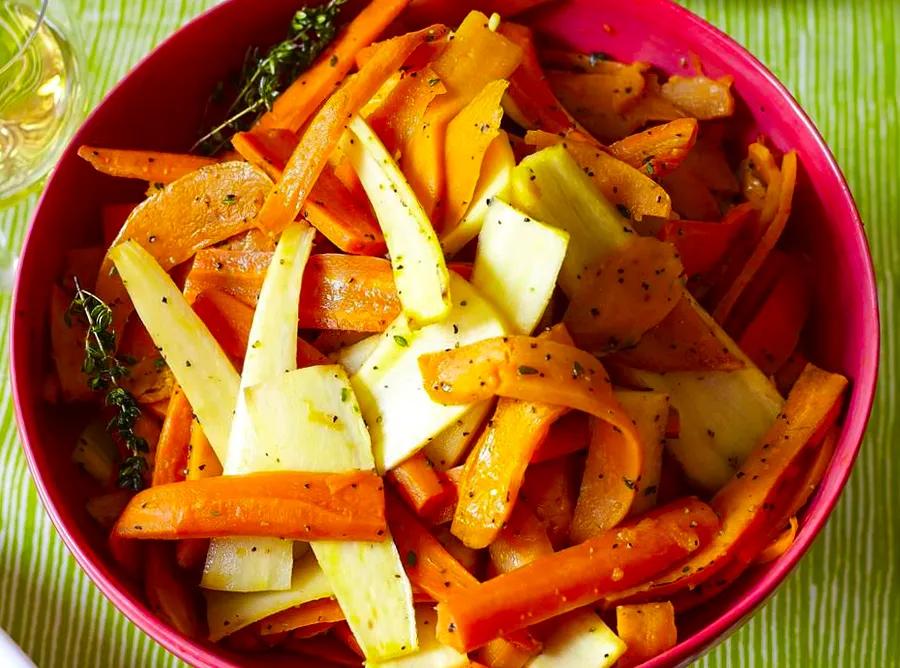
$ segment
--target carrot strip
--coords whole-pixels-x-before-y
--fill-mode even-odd
[[[781,167],[781,180],[777,207],[774,217],[766,229],[759,243],[744,265],[741,271],[713,311],[714,318],[720,323],[725,321],[740,296],[761,266],[780,238],[791,212],[792,201],[797,173],[797,155],[792,151],[784,155]]]
[[[651,176],[661,177],[679,166],[686,158],[696,143],[699,125],[695,118],[676,119],[668,123],[652,127],[639,133],[631,135],[610,145],[609,150],[613,156]]]
[[[439,477],[445,492],[442,502],[432,513],[431,519],[435,525],[440,525],[450,523],[453,519],[458,501],[459,482],[462,476],[464,466],[460,465],[439,473]]]
[[[99,172],[113,176],[139,179],[160,183],[169,183],[202,167],[217,163],[216,159],[185,154],[167,153],[155,151],[132,150],[104,148],[82,145],[78,150],[78,156],[87,161]]]
[[[231,142],[237,152],[246,160],[266,172],[269,177],[275,180],[280,178],[284,169],[299,141],[298,135],[294,132],[281,128],[274,128],[265,130],[260,129],[237,133],[232,137]]]
[[[198,422],[194,420],[191,424],[190,437],[186,467],[186,480],[198,480],[222,475],[223,468]],[[202,568],[205,563],[209,547],[209,540],[204,538],[179,540],[176,546],[176,561],[181,568],[191,571],[197,571]]]
[[[655,657],[677,644],[677,631],[675,621],[675,611],[671,602],[665,602],[618,606],[616,610],[617,634],[627,645],[627,650],[616,665],[625,668],[638,665]]]
[[[300,300],[299,327],[313,329],[330,329],[366,332],[382,331],[401,312],[389,261],[380,258],[334,254],[315,254],[310,257],[304,274]],[[197,253],[185,285],[185,294],[189,301],[198,293],[211,289],[217,289],[239,299],[246,304],[255,306],[265,273],[271,258],[271,253],[240,253],[211,249]]]
[[[490,30],[487,16],[473,10],[467,15],[442,53],[431,63],[431,67],[446,89],[446,93],[435,98],[427,109],[419,131],[415,132],[401,148],[401,166],[413,190],[429,217],[439,221],[444,218],[433,214],[445,195],[445,152],[447,127],[450,122],[489,82],[506,78],[519,66],[521,50],[504,37]]]
[[[798,522],[796,517],[791,517],[786,528],[784,528],[780,534],[761,551],[753,563],[760,564],[765,564],[775,560],[787,551],[793,543],[796,537],[798,526]]]
[[[671,217],[672,205],[669,195],[664,188],[650,178],[647,174],[616,158],[594,143],[590,143],[573,136],[563,137],[540,131],[528,131],[525,139],[527,143],[542,148],[562,143],[581,168],[588,174],[605,198],[615,205],[625,217],[640,220],[645,216],[667,218]]]
[[[319,57],[316,63],[302,74],[276,98],[271,110],[261,116],[253,129],[285,128],[296,133],[305,125],[320,104],[353,67],[356,53],[361,49],[375,40],[406,6],[409,0],[373,0],[360,12]]]
[[[571,413],[562,417],[553,424],[546,436],[536,449],[530,462],[534,464],[558,458],[586,449],[589,441],[588,420],[586,415],[582,413]]]
[[[732,574],[735,578],[758,554],[770,540],[773,527],[777,530],[794,511],[793,506],[794,496],[785,492],[795,486],[806,468],[799,465],[810,444],[821,440],[836,417],[847,381],[844,377],[823,371],[810,364],[794,387],[775,423],[733,477],[713,498],[711,505],[722,519],[722,529],[712,541],[683,565],[665,572],[651,581],[607,598],[606,603],[657,600],[690,591],[702,593],[708,581],[723,579],[718,573],[733,564]]]
[[[235,476],[224,476],[162,485],[144,490],[134,497],[117,523],[114,532],[124,538],[158,539],[203,538],[231,536],[271,536],[304,540],[382,540],[385,530],[381,479],[372,473],[360,472],[333,474],[291,472],[268,472]]]
[[[160,434],[155,453],[152,475],[152,486],[177,482],[184,479],[184,472],[187,462],[193,415],[191,407],[184,393],[180,389],[176,389],[170,400],[167,412]]]
[[[520,501],[515,507],[508,521],[489,547],[489,553],[492,565],[498,573],[505,573],[530,563],[540,557],[553,553],[553,549],[544,526],[527,504]]]
[[[441,35],[432,28],[385,41],[375,54],[356,75],[349,77],[335,93],[330,96],[309,123],[275,187],[270,191],[256,221],[259,227],[271,233],[277,233],[297,217],[351,118],[420,44],[437,38]],[[386,6],[402,6],[406,0],[377,0],[369,5],[368,10],[381,11]],[[295,128],[292,121],[287,127],[295,131],[299,129],[299,124]],[[358,22],[367,12],[364,12],[357,18]],[[280,121],[274,125],[286,125]]]
[[[685,77],[678,75],[671,76],[661,87],[661,95],[689,115],[699,120],[710,120],[729,117],[734,113],[734,99],[731,93],[731,86],[733,82],[733,76],[725,76],[715,80],[701,74],[693,77]]]
[[[530,506],[544,526],[554,548],[559,549],[569,544],[569,536],[578,489],[578,481],[583,466],[573,456],[551,459],[545,463],[529,465],[520,493],[520,498]]]
[[[679,562],[707,542],[719,526],[713,510],[697,499],[685,499],[648,514],[638,522],[605,533],[584,543],[541,558],[523,567],[480,584],[476,587],[451,593],[447,601],[438,603],[438,640],[464,652],[476,648],[495,637],[559,615],[641,582],[669,564]]]
[[[738,344],[742,349],[766,375],[774,374],[787,360],[797,345],[810,308],[811,290],[807,276],[802,266],[795,262],[788,266],[752,321],[739,337]]]
[[[617,352],[608,359],[625,366],[657,372],[708,370],[735,370],[745,367],[744,361],[734,355],[724,346],[719,335],[712,329],[711,325],[698,314],[697,306],[690,297],[685,294],[666,317],[643,335],[635,347]]]
[[[445,144],[446,191],[444,229],[451,229],[461,221],[471,202],[481,171],[482,164],[489,145],[500,134],[500,123],[503,116],[501,101],[508,85],[507,81],[500,79],[488,84],[448,123]]]
[[[658,238],[673,244],[678,251],[686,274],[690,276],[711,271],[722,261],[740,230],[740,225],[686,220],[669,220],[664,223],[659,231]]]
[[[540,402],[529,402],[500,398],[493,416],[467,458],[459,484],[458,501],[451,528],[452,533],[470,548],[481,549],[492,543],[512,513],[528,465],[538,445],[546,436],[551,424],[568,411],[566,407]],[[539,339],[572,345],[571,339],[564,327],[560,326],[541,335]]]
[[[396,155],[402,148],[421,127],[423,118],[427,108],[436,97],[445,93],[446,88],[431,67],[427,66],[418,71],[406,74],[367,119],[370,126],[377,134],[392,155]]]
[[[242,359],[246,351],[253,314],[253,308],[227,293],[213,288],[199,293],[193,300],[192,307],[225,352],[234,359]]]
[[[148,543],[146,547],[146,558],[144,576],[144,586],[150,609],[170,625],[189,638],[199,638],[204,635],[199,617],[199,603],[196,588],[184,581],[174,566],[174,557],[171,546],[163,543]]]
[[[683,292],[683,267],[674,246],[652,238],[634,235],[629,243],[584,272],[564,316],[564,321],[580,347],[596,352],[607,352],[636,344],[642,335],[665,318],[678,302]]]
[[[418,453],[387,473],[387,476],[399,494],[420,517],[430,517],[443,503],[449,492],[448,488],[444,485],[429,460],[422,453]]]
[[[288,609],[270,616],[260,622],[260,634],[269,635],[291,631],[301,628],[319,624],[343,621],[345,617],[337,601],[333,598],[328,598],[308,602],[293,608]]]

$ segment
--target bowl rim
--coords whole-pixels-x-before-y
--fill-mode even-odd
[[[860,276],[859,299],[873,316],[864,323],[865,334],[875,355],[872,364],[863,366],[853,385],[853,395],[861,399],[862,405],[845,423],[839,446],[849,441],[852,445],[848,456],[841,460],[838,467],[827,472],[829,485],[822,483],[795,541],[786,553],[772,564],[732,608],[666,652],[643,664],[645,668],[679,665],[698,657],[739,627],[776,590],[807,551],[828,520],[850,475],[859,452],[875,399],[880,357],[880,316],[874,267],[868,240],[854,198],[833,154],[813,122],[785,85],[751,52],[721,30],[673,0],[639,0],[649,9],[662,13],[713,42],[727,60],[743,60],[753,75],[773,88],[784,99],[800,125],[798,132],[807,134],[821,154],[831,176],[841,187],[840,197],[847,206],[856,234],[841,237],[840,244],[854,243],[865,262],[865,273]],[[38,469],[31,436],[32,429],[23,411],[22,373],[17,360],[20,341],[26,334],[19,325],[18,308],[23,291],[17,270],[11,309],[10,334],[10,374],[15,415],[25,457],[40,499],[57,532],[80,566],[105,597],[136,626],[177,657],[193,665],[222,666],[234,665],[229,658],[198,641],[187,639],[150,611],[141,599],[123,587],[106,567],[93,559],[64,522]],[[132,74],[183,32],[239,0],[226,0],[200,13],[163,40],[132,67],[104,96],[83,122],[66,147],[65,155],[74,150],[100,110]],[[28,251],[34,233],[34,223],[58,175],[54,168],[30,217],[22,249],[22,256]]]

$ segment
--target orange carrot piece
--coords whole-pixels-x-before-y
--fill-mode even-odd
[[[190,439],[185,474],[186,480],[196,480],[223,475],[223,469],[219,460],[205,436],[202,428],[196,419],[191,422]],[[205,563],[209,547],[209,540],[203,538],[181,540],[177,541],[175,555],[177,564],[183,569],[194,572],[199,571]]]
[[[635,345],[643,334],[663,320],[680,300],[683,290],[683,267],[674,246],[652,238],[634,235],[626,245],[596,265],[588,268],[573,295],[563,319],[580,347],[596,352],[606,352]]]
[[[734,99],[731,93],[731,86],[733,82],[733,76],[725,76],[715,80],[701,74],[691,77],[685,77],[678,75],[671,76],[661,87],[661,95],[687,114],[699,120],[710,120],[729,117],[734,113]]]
[[[595,143],[590,143],[573,136],[563,137],[540,131],[531,131],[526,134],[526,142],[541,148],[561,143],[584,171],[588,174],[606,199],[616,206],[627,217],[640,221],[645,216],[670,218],[672,205],[668,192],[645,173],[614,157]]]
[[[521,59],[521,50],[504,37],[490,30],[487,17],[480,12],[472,11],[467,15],[442,53],[431,63],[431,67],[446,89],[446,93],[435,98],[426,111],[421,130],[414,133],[401,149],[401,166],[412,188],[426,212],[436,222],[444,218],[433,214],[445,196],[445,143],[448,124],[490,81],[507,78],[516,68]]]
[[[789,520],[788,524],[775,539],[771,542],[762,550],[754,561],[757,564],[765,564],[775,560],[787,551],[793,543],[796,537],[798,526],[797,518],[792,516]]]
[[[333,597],[309,602],[274,614],[260,621],[260,634],[269,635],[291,631],[301,628],[319,624],[343,621],[345,617],[337,601]]]
[[[534,464],[558,458],[586,449],[589,441],[589,425],[587,417],[584,413],[575,412],[562,417],[553,424],[546,436],[536,449],[530,462]]]
[[[284,128],[273,128],[265,130],[260,129],[237,133],[232,137],[231,142],[237,152],[246,160],[266,172],[271,179],[276,180],[280,178],[291,155],[299,142],[299,138],[296,133]]]
[[[271,110],[261,116],[255,125],[257,129],[283,128],[297,132],[305,125],[319,106],[353,67],[356,53],[375,40],[406,6],[409,0],[373,0],[342,30],[334,41],[319,57],[316,63],[302,74],[276,98]]]
[[[113,176],[138,179],[159,183],[169,183],[202,167],[217,163],[217,159],[200,156],[152,151],[101,148],[83,145],[78,150],[78,156],[87,161],[99,172]]]
[[[605,533],[584,543],[538,559],[527,565],[471,588],[451,593],[447,601],[438,603],[438,640],[461,651],[474,649],[503,633],[508,633],[592,603],[606,595],[634,585],[657,573],[668,564],[679,562],[707,542],[718,527],[717,517],[710,507],[697,499],[684,499],[649,514],[635,523]]]
[[[468,208],[481,172],[482,163],[489,144],[500,134],[500,123],[503,116],[501,101],[508,86],[508,81],[500,79],[487,84],[448,124],[445,142],[446,191],[443,229],[451,229],[459,223]]]
[[[696,119],[692,118],[676,119],[668,123],[652,127],[639,133],[631,135],[610,145],[609,150],[613,156],[653,177],[660,177],[676,168],[687,156],[696,142],[699,127]]]
[[[620,606],[616,607],[617,635],[627,644],[627,651],[619,660],[617,665],[625,668],[638,665],[655,657],[677,644],[677,631],[675,621],[675,611],[671,601],[661,602]]]
[[[418,453],[387,473],[387,477],[399,494],[406,502],[421,517],[429,518],[442,505],[449,492],[447,488],[441,481],[431,462],[422,453]]]
[[[544,526],[526,503],[520,501],[515,507],[508,521],[496,538],[489,546],[489,553],[492,565],[498,573],[505,573],[530,563],[540,557],[553,553],[553,549]]]
[[[718,222],[706,222],[686,220],[668,220],[661,227],[657,238],[672,243],[677,249],[687,275],[704,274],[716,268],[722,260],[741,229],[740,225],[725,224]]]
[[[441,504],[433,511],[431,518],[433,524],[438,525],[446,524],[452,521],[458,501],[458,489],[464,466],[460,465],[447,470],[440,472],[439,476],[442,486],[446,491]]]
[[[187,462],[193,415],[190,404],[182,391],[178,387],[170,399],[167,413],[160,434],[155,453],[152,475],[152,486],[177,482],[184,479],[184,472]]]
[[[793,507],[796,496],[786,493],[796,485],[808,467],[799,465],[810,446],[823,438],[836,417],[847,382],[843,376],[826,372],[810,364],[794,387],[774,424],[732,478],[713,498],[711,505],[722,519],[722,529],[711,542],[684,564],[669,570],[653,580],[607,598],[607,603],[636,602],[666,598],[690,590],[701,591],[711,579],[723,579],[719,572],[728,567],[735,578],[754,559],[770,540],[773,529],[777,531],[785,520],[796,511]],[[679,609],[682,604],[672,601]]]
[[[713,311],[714,318],[720,323],[725,321],[740,296],[761,266],[780,238],[791,212],[792,202],[797,173],[797,155],[792,151],[784,155],[781,167],[781,180],[777,206],[773,219],[766,229],[759,243],[744,265],[741,271]]]
[[[361,472],[326,474],[295,472],[272,472],[233,476],[222,476],[157,486],[144,490],[134,497],[117,523],[114,532],[124,538],[158,539],[205,538],[232,536],[270,536],[303,540],[382,540],[385,532],[382,480],[374,473]]]
[[[546,436],[551,425],[569,410],[565,406],[500,398],[493,416],[467,458],[459,484],[458,501],[451,528],[452,533],[470,548],[481,549],[492,543],[512,513],[528,465],[538,445]],[[572,345],[571,337],[562,325],[540,335],[539,339]]]
[[[529,466],[520,493],[521,501],[528,503],[544,526],[554,548],[559,549],[569,544],[569,536],[582,466],[574,457],[568,456],[550,460],[546,462]]]
[[[427,66],[420,70],[405,75],[366,120],[382,141],[391,154],[396,154],[421,127],[423,118],[427,108],[436,97],[445,93],[446,88],[432,69]]]
[[[135,203],[123,203],[121,204],[112,204],[104,205],[101,210],[101,215],[103,234],[103,241],[104,247],[109,247],[118,235],[132,211],[139,205]]]
[[[332,630],[334,636],[357,656],[364,659],[364,654],[360,647],[347,623],[343,622],[335,625]]]
[[[144,576],[144,587],[150,608],[156,614],[181,633],[190,638],[200,638],[204,633],[200,617],[198,595],[197,589],[182,579],[174,564],[173,546],[162,543],[146,543],[146,562]]]
[[[282,174],[267,198],[257,218],[257,226],[271,233],[279,232],[299,215],[306,200],[346,127],[347,122],[396,70],[419,45],[440,36],[433,28],[415,33],[411,33],[383,42],[381,47],[356,75],[347,79],[338,90],[330,96],[309,123]],[[376,0],[367,9],[377,11],[387,5],[403,4],[406,0]],[[298,130],[299,126],[288,125],[288,129]],[[286,125],[277,121],[275,125]]]
[[[510,77],[507,104],[512,106],[511,114],[516,122],[525,124],[526,129],[543,131],[555,134],[567,134],[576,127],[576,123],[563,107],[548,84],[535,49],[532,31],[526,26],[508,22],[501,22],[499,32],[522,49],[522,62]]]
[[[697,307],[690,297],[683,296],[665,319],[644,334],[636,346],[616,353],[609,358],[622,365],[662,373],[673,371],[725,370],[735,370],[745,367],[744,362],[723,346],[719,335],[711,329],[711,325],[698,314]]]
[[[197,295],[193,302],[193,309],[208,328],[210,332],[225,352],[234,359],[242,359],[246,351],[253,314],[253,309],[231,295],[216,289],[208,289]]]

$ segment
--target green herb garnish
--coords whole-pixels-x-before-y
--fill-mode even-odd
[[[303,8],[296,12],[291,22],[287,39],[275,45],[263,54],[258,46],[248,50],[236,88],[238,92],[225,113],[227,119],[214,127],[196,142],[192,150],[199,149],[208,154],[216,153],[228,143],[230,134],[248,129],[260,114],[271,109],[276,98],[299,74],[308,69],[333,39],[337,32],[337,21],[342,6],[347,0],[330,0],[322,5]],[[221,99],[225,86],[221,82],[215,88],[210,98],[210,105]]]
[[[408,347],[409,345],[407,339],[402,336],[398,335],[394,335],[393,339],[398,346],[403,347]]]
[[[78,317],[88,326],[84,345],[85,353],[82,370],[88,377],[88,387],[94,391],[106,391],[105,404],[116,410],[106,429],[120,438],[131,454],[123,460],[119,468],[118,486],[139,491],[144,485],[143,473],[146,469],[146,459],[141,455],[149,450],[146,440],[135,433],[134,428],[141,411],[133,395],[118,384],[120,379],[128,375],[129,370],[115,354],[115,333],[112,327],[112,312],[109,306],[94,294],[82,289],[78,280],[74,277],[75,295],[65,314],[66,323],[71,325],[73,316]]]

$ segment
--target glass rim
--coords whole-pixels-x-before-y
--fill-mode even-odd
[[[46,20],[46,14],[49,0],[40,0],[40,8],[35,20],[34,25],[15,53],[4,63],[0,64],[0,74],[20,59],[35,38],[42,26]]]

